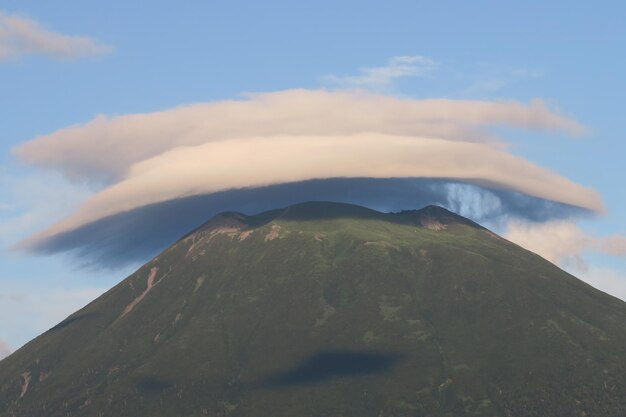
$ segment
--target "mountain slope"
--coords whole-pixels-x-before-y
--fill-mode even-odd
[[[275,417],[462,416],[626,416],[626,304],[589,286],[542,259],[470,221],[436,206],[389,215],[348,204],[306,203],[253,216],[225,212],[193,231],[104,295],[0,362],[0,416],[271,416]]]

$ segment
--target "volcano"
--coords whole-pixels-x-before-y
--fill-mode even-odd
[[[251,216],[238,213],[222,213],[187,235],[103,295],[0,362],[0,416],[186,416],[259,417],[575,416],[626,416],[626,304],[582,282],[537,255],[514,244],[471,221],[437,206],[396,213],[383,213],[352,205],[313,201]]]

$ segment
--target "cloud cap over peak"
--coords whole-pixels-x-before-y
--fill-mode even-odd
[[[123,213],[134,212],[143,207],[196,196],[319,180],[346,179],[443,179],[505,191],[590,211],[602,212],[605,206],[596,192],[509,152],[504,141],[489,132],[490,125],[580,134],[585,130],[579,123],[553,111],[539,100],[530,103],[439,99],[415,100],[355,91],[289,90],[272,93],[249,94],[242,99],[193,104],[153,113],[108,117],[100,116],[84,125],[72,126],[35,139],[17,148],[15,152],[22,160],[41,167],[57,170],[70,179],[100,184],[101,189],[90,197],[70,216],[22,243],[23,247],[36,248],[46,241]]]
[[[175,148],[155,157],[135,164],[125,178],[90,198],[73,216],[49,231],[53,233],[74,228],[116,213],[181,197],[212,193],[225,190],[327,178],[449,178],[488,185],[597,211],[603,210],[602,202],[596,193],[522,159],[485,144],[377,134],[356,134],[348,136],[303,136],[296,140],[291,136],[236,139],[220,142],[210,142],[200,145]]]

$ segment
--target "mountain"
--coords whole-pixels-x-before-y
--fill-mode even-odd
[[[352,205],[316,202],[297,205],[252,216],[224,212],[186,236],[102,296],[0,362],[0,416],[198,416],[241,417],[574,416],[626,416],[626,304],[587,285],[538,256],[443,208],[430,206],[421,210],[387,214]]]

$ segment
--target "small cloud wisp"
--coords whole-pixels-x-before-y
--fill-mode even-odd
[[[396,80],[401,78],[410,77],[423,76],[432,72],[437,67],[437,63],[430,58],[418,55],[412,56],[396,56],[391,58],[385,66],[377,67],[370,67],[360,68],[360,75],[350,76],[344,76],[328,75],[322,78],[338,87],[352,89],[366,89],[379,90],[389,87]]]
[[[107,54],[113,51],[113,47],[96,41],[88,37],[82,36],[70,36],[47,30],[34,20],[24,17],[4,13],[0,11],[0,61],[12,59],[25,55],[38,54],[61,60],[68,60],[86,56],[91,56]]]
[[[10,355],[11,354],[11,350],[8,344],[2,340],[0,340],[0,360]]]

